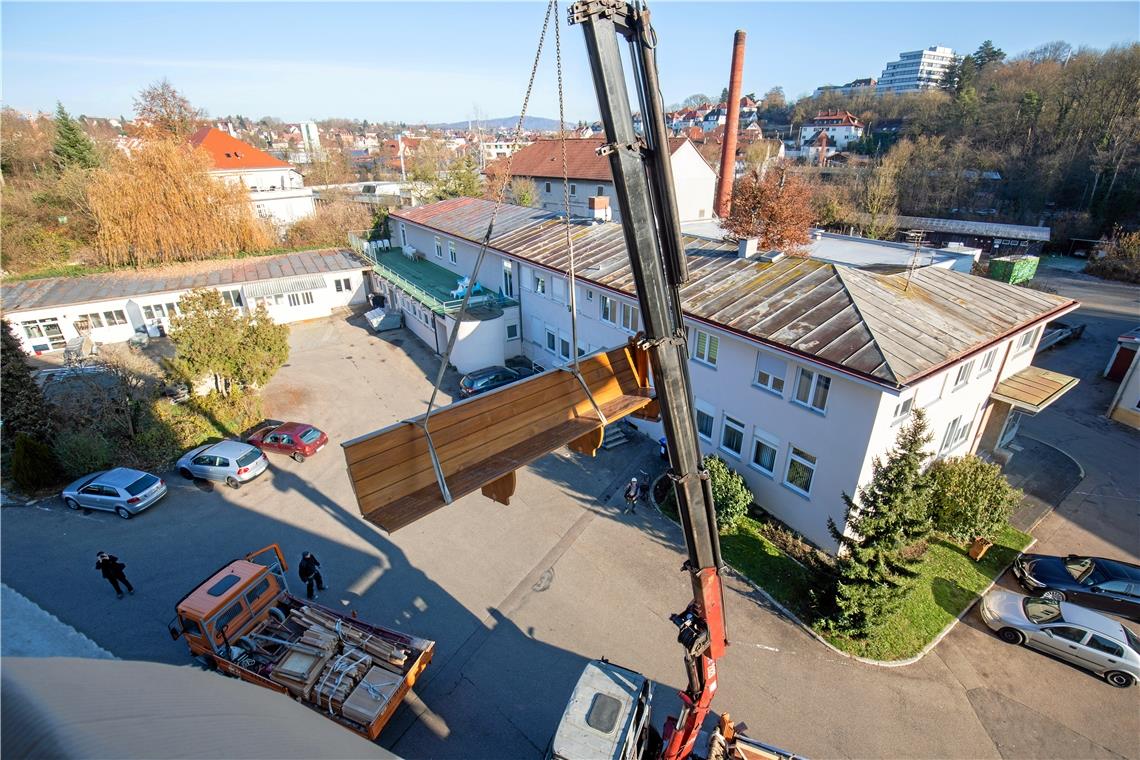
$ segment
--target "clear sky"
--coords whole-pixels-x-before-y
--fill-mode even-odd
[[[542,3],[77,3],[2,3],[2,103],[21,110],[51,110],[58,98],[74,114],[130,116],[133,94],[163,76],[211,115],[277,116],[287,120],[335,117],[434,122],[518,114],[545,9]],[[653,3],[663,95],[667,105],[699,91],[716,97],[727,83],[733,33],[738,27],[748,32],[743,90],[761,93],[778,84],[792,97],[811,92],[817,85],[879,75],[885,63],[901,52],[940,43],[968,53],[987,37],[1012,56],[1052,39],[1097,48],[1136,41],[1140,28],[1140,2],[887,3],[707,3],[658,1]],[[597,117],[580,29],[566,26],[564,2],[561,15],[568,120]],[[552,39],[548,43],[529,113],[557,117]]]

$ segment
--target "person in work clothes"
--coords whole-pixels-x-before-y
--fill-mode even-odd
[[[626,489],[624,494],[627,507],[625,512],[635,513],[636,504],[639,494],[638,482],[636,478],[632,478]]]
[[[103,577],[113,586],[118,599],[123,598],[120,582],[124,585],[128,593],[133,595],[133,586],[126,577],[124,573],[125,564],[119,561],[117,557],[101,551],[97,553],[96,569],[101,571]]]
[[[310,552],[306,551],[303,554],[298,567],[298,571],[300,578],[306,585],[307,598],[312,599],[316,598],[314,591],[314,582],[318,590],[322,591],[326,589],[321,574],[319,570],[320,564],[316,557]]]

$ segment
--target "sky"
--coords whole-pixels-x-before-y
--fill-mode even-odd
[[[22,111],[52,110],[59,99],[72,114],[130,117],[135,93],[163,76],[209,115],[275,116],[289,121],[341,117],[374,121],[445,122],[508,116],[519,113],[545,12],[545,3],[385,3],[202,2],[198,3],[0,3],[1,102]],[[734,31],[747,31],[743,91],[761,93],[779,84],[791,98],[810,93],[816,86],[878,75],[899,52],[940,44],[968,53],[987,37],[1011,56],[1055,39],[1100,49],[1137,40],[1140,29],[1140,2],[875,3],[769,2],[714,3],[656,0],[652,5],[663,98],[667,106],[697,92],[716,97],[727,84]],[[566,26],[564,1],[560,13],[567,121],[596,119],[597,110],[581,30]],[[558,104],[551,28],[528,114],[556,119]]]

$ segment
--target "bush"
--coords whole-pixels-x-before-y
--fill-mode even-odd
[[[928,473],[932,487],[932,517],[938,530],[960,541],[970,541],[979,537],[991,539],[1006,525],[1009,517],[1022,499],[1022,492],[1011,487],[1002,475],[999,465],[988,463],[975,456],[949,458],[934,463]]]
[[[16,439],[11,462],[12,476],[17,485],[23,490],[29,492],[55,484],[59,479],[59,467],[51,447],[24,434],[19,434]]]
[[[709,456],[704,459],[703,465],[709,473],[719,531],[725,533],[735,528],[740,519],[746,515],[749,507],[753,501],[753,496],[741,475],[733,470],[721,458],[714,456]]]
[[[56,438],[54,450],[58,461],[64,472],[72,478],[77,478],[89,473],[110,468],[113,463],[113,451],[111,445],[101,433],[91,430],[61,432]]]

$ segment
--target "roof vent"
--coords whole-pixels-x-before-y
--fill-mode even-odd
[[[785,258],[785,254],[783,252],[776,250],[770,250],[757,256],[756,255],[757,260],[769,263],[775,263]]]
[[[755,257],[758,249],[758,238],[741,238],[738,242],[738,258],[747,259]]]

